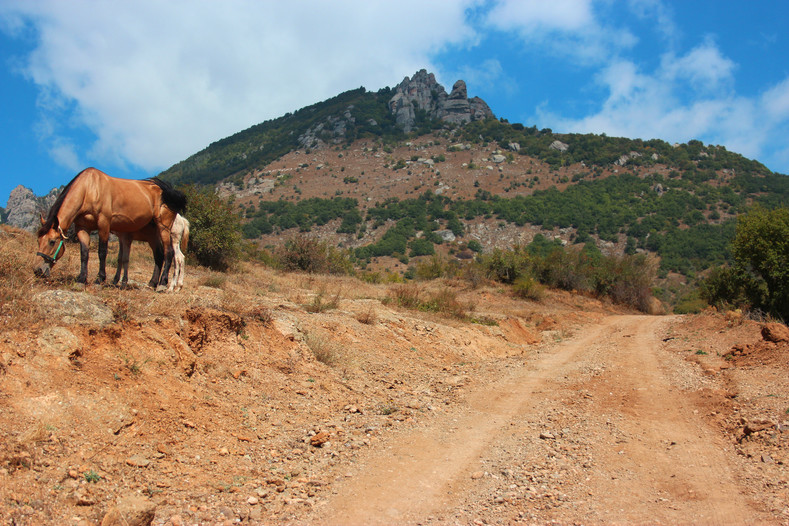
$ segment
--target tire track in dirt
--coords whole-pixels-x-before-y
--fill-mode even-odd
[[[672,380],[675,365],[661,348],[660,336],[671,321],[669,317],[622,316],[608,319],[610,335],[605,341],[608,348],[600,351],[595,365],[605,367],[605,372],[592,381],[575,385],[577,389],[590,388],[595,400],[589,407],[591,415],[608,418],[624,440],[593,440],[591,454],[598,467],[588,484],[593,490],[596,499],[590,504],[596,515],[605,522],[701,523],[706,524],[745,524],[753,521],[757,515],[736,483],[733,465],[728,459],[734,452],[717,431],[706,425],[690,400]]]
[[[506,438],[505,428],[517,421],[540,422],[547,403],[560,406],[581,389],[590,388],[596,392],[588,420],[605,422],[605,415],[617,413],[617,427],[630,438],[623,444],[612,440],[606,429],[590,432],[588,454],[594,458],[595,472],[585,480],[593,497],[571,510],[574,520],[612,522],[677,522],[744,523],[755,516],[734,481],[720,438],[708,428],[673,386],[661,363],[661,332],[671,319],[642,316],[614,316],[584,330],[583,335],[541,351],[492,384],[481,378],[476,379],[476,387],[468,395],[468,404],[436,417],[421,428],[400,434],[370,452],[358,462],[357,473],[334,485],[334,496],[314,513],[318,522],[332,524],[399,524],[440,522],[484,497],[474,492],[472,474],[488,451]],[[604,369],[604,379],[585,376],[579,363]],[[572,392],[559,394],[562,385],[572,387]],[[568,519],[566,510],[560,519]]]

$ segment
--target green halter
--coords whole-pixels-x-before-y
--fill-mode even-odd
[[[61,235],[60,243],[59,243],[58,247],[52,256],[47,255],[41,252],[37,252],[37,255],[42,257],[45,261],[51,265],[55,265],[54,264],[61,249],[63,248],[66,237],[60,227],[58,227],[58,231]]]

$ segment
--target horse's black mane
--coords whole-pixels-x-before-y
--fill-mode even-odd
[[[162,191],[162,197],[164,204],[174,212],[182,214],[186,210],[187,202],[186,194],[174,188],[171,184],[156,177],[146,179],[157,185]]]
[[[53,226],[55,220],[65,198],[72,186],[75,180],[80,177],[85,170],[83,170],[72,179],[64,188],[58,196],[56,200],[50,208],[44,224],[39,229],[37,233],[39,237],[47,233]]]

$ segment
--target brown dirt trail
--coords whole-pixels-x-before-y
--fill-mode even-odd
[[[688,523],[743,524],[758,518],[735,481],[727,444],[706,424],[676,386],[668,350],[661,349],[664,332],[673,319],[669,317],[612,316],[575,338],[558,344],[512,368],[496,384],[480,384],[470,391],[466,403],[419,428],[396,436],[361,459],[343,483],[336,485],[333,498],[316,512],[315,520],[322,523],[346,524],[454,522],[479,513],[503,521],[528,519],[528,508],[515,515],[491,513],[488,500],[499,476],[480,470],[479,465],[509,465],[535,482],[526,492],[541,494],[539,475],[546,479],[555,476],[535,468],[547,457],[558,458],[566,478],[547,488],[544,497],[563,499],[566,504],[554,512],[555,520],[591,523]],[[515,493],[503,494],[495,502],[504,503],[515,500]],[[576,437],[569,447],[560,445],[566,437]],[[560,425],[561,431],[537,432]],[[551,443],[548,450],[531,446]]]

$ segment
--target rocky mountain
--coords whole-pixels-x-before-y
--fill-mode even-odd
[[[462,124],[495,116],[486,103],[478,97],[468,99],[466,83],[462,80],[458,80],[453,86],[451,93],[447,94],[444,88],[436,80],[434,75],[422,69],[411,78],[406,77],[395,89],[395,95],[390,99],[388,106],[396,121],[398,127],[407,133],[414,129],[417,121],[416,113],[420,110],[425,112],[431,119],[457,124]]]
[[[461,126],[468,123],[495,117],[487,104],[478,97],[468,98],[466,82],[458,80],[449,94],[436,80],[433,74],[421,69],[412,78],[407,77],[393,89],[388,87],[372,93],[363,88],[349,91],[327,100],[251,127],[212,144],[206,148],[163,172],[161,176],[175,183],[184,182],[214,185],[231,176],[263,168],[271,162],[296,149],[312,150],[349,144],[361,138],[374,138],[392,142],[426,134],[437,128]]]
[[[60,189],[53,189],[46,195],[42,197],[37,197],[29,188],[19,185],[10,194],[5,211],[5,223],[15,227],[24,229],[33,232],[39,227],[39,216],[45,213],[54,202]]]

